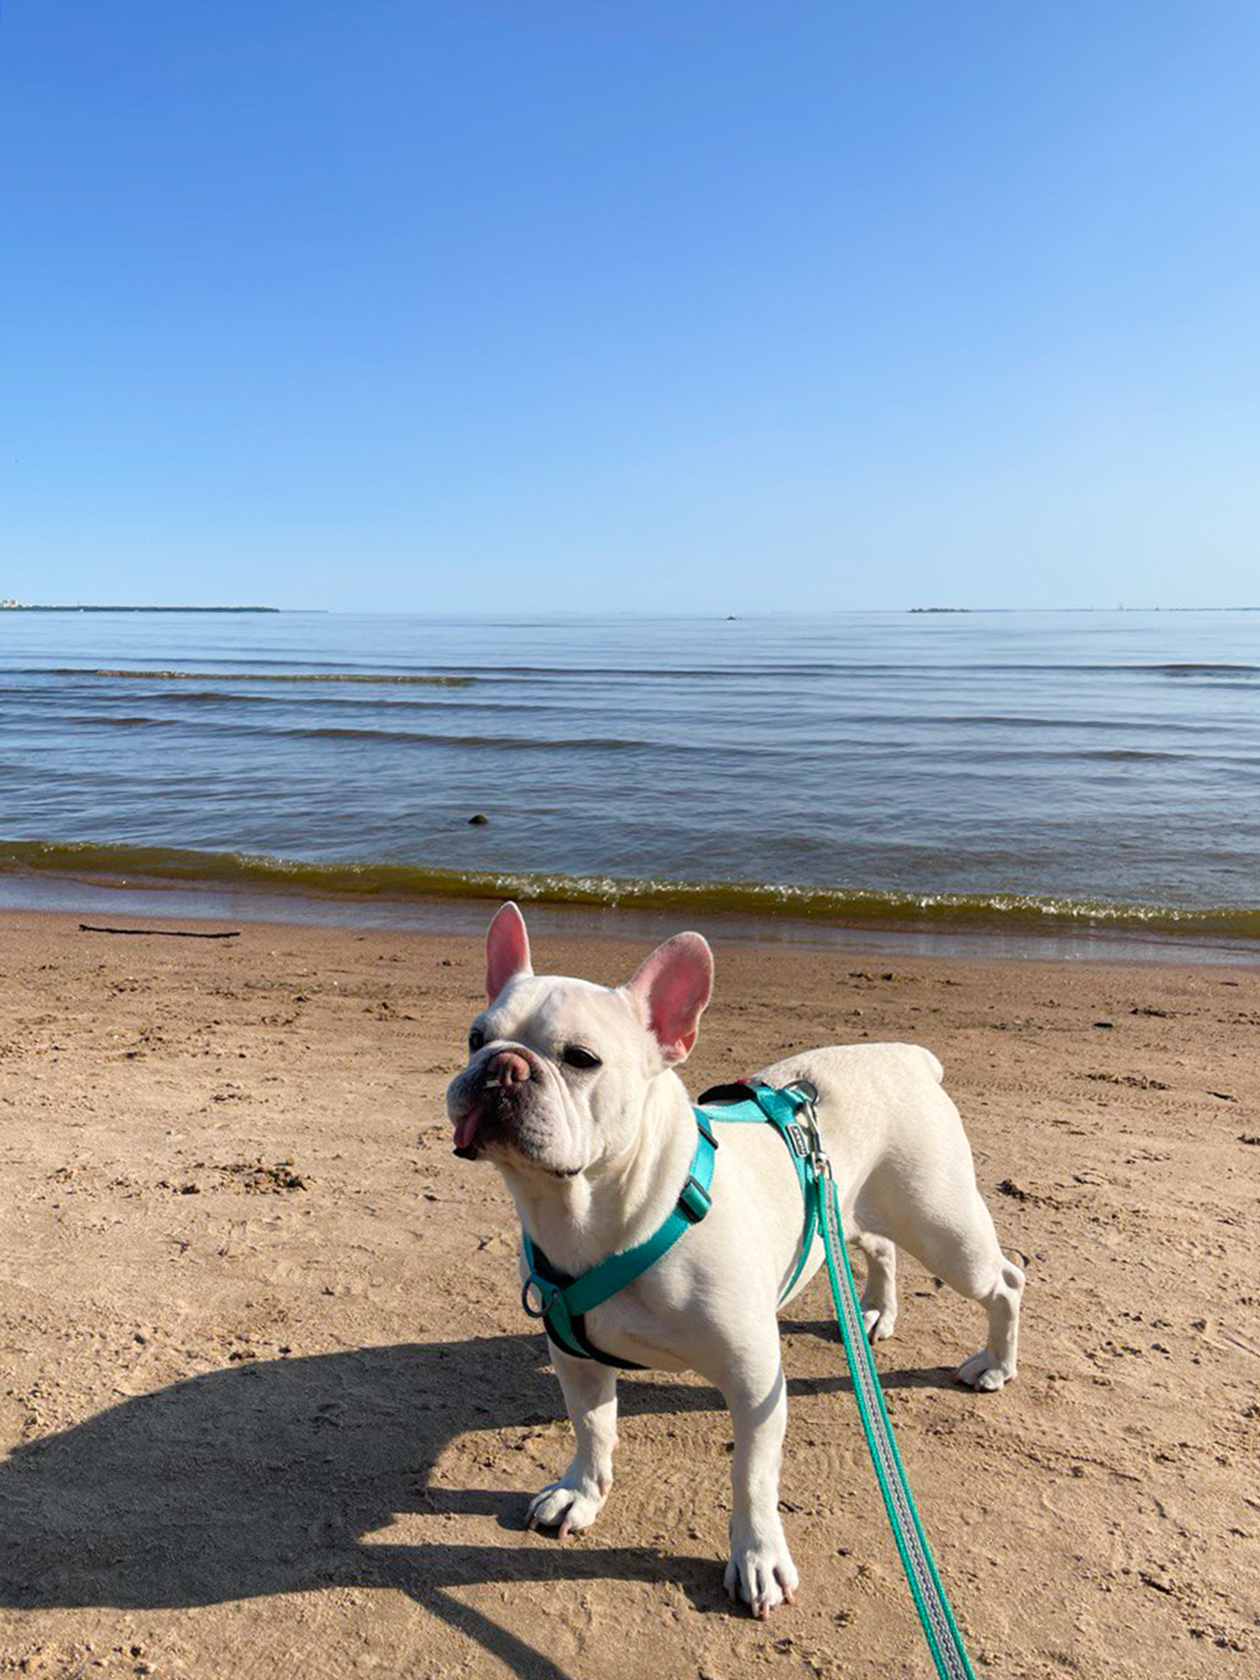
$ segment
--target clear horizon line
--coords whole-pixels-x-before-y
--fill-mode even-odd
[[[67,613],[224,614],[394,616],[470,621],[507,617],[535,618],[540,616],[584,620],[631,618],[718,622],[806,616],[958,616],[992,614],[1181,613],[1260,613],[1260,604],[1190,605],[1143,604],[1139,605],[971,606],[793,607],[726,612],[701,610],[661,613],[621,607],[585,611],[545,606],[531,612],[512,615],[423,610],[404,607],[358,609],[306,605],[285,607],[250,604],[191,605],[130,603],[33,603],[2,601],[0,613]]]

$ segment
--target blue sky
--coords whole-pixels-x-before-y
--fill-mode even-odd
[[[969,605],[1229,604],[1260,601],[1260,224],[1256,214],[1260,9],[1253,4],[808,4],[265,0],[253,6],[196,0],[8,0],[0,17],[0,592],[27,599],[230,600],[372,609],[734,610]]]

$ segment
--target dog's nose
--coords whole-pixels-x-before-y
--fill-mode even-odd
[[[497,1084],[503,1088],[510,1090],[528,1081],[531,1076],[530,1064],[524,1056],[512,1050],[503,1050],[494,1056],[489,1063],[487,1084]]]

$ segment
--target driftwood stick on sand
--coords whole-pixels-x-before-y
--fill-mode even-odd
[[[134,935],[204,939],[228,939],[240,937],[240,931],[210,931],[204,932],[184,930],[162,930],[138,928],[119,928],[80,923],[78,931],[123,935]]]

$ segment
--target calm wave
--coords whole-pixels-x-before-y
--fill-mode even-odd
[[[300,614],[264,618],[0,614],[0,871],[248,880],[337,893],[515,893],[551,901],[688,905],[838,920],[1026,920],[1260,935],[1260,616],[1249,614],[838,615],[757,621],[522,619],[457,620]]]
[[[1110,931],[1260,941],[1260,909],[1180,909],[1166,906],[1061,899],[1015,894],[917,894],[818,888],[737,881],[680,881],[512,872],[481,872],[365,861],[316,864],[249,854],[199,852],[172,848],[0,842],[0,869],[158,882],[271,888],[359,897],[492,899],[544,904],[741,915],[873,927],[892,924],[1053,932],[1086,926]]]

